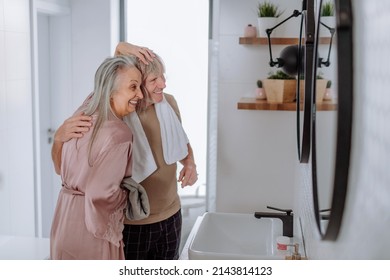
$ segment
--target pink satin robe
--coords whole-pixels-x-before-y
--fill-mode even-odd
[[[132,134],[129,128],[123,121],[111,116],[109,120],[104,123],[97,135],[91,154],[92,166],[88,164],[88,147],[92,129],[81,138],[71,140],[64,143],[62,152],[61,173],[63,185],[59,195],[52,225],[50,246],[51,259],[77,259],[81,260],[100,259],[124,259],[122,235],[124,216],[123,210],[126,206],[127,200],[127,191],[120,188],[121,180],[126,176],[131,176],[131,164]]]

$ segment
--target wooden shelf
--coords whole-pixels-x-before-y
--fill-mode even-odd
[[[239,40],[239,44],[260,45],[268,45],[268,38],[264,37],[255,37],[257,38],[251,37],[240,37]],[[300,42],[298,38],[271,38],[271,44],[278,45],[296,45]],[[322,44],[329,44],[330,42],[330,38],[324,37],[322,39],[321,37],[319,43]]]
[[[296,111],[296,102],[286,103],[269,103],[265,100],[259,100],[255,98],[243,97],[245,98],[241,98],[237,105],[237,108],[243,110],[261,110],[284,111]],[[333,101],[323,101],[322,103],[316,104],[316,111],[333,111],[337,110],[337,104]],[[303,104],[301,103],[300,109],[303,110]]]

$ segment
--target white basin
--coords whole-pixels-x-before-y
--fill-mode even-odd
[[[225,213],[205,213],[197,231],[188,249],[188,255],[189,259],[211,259],[215,260],[230,259],[284,259],[285,255],[276,249],[276,237],[282,235],[282,220],[275,218],[265,218],[259,219],[255,218],[253,214]]]

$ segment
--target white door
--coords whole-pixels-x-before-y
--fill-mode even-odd
[[[69,96],[71,88],[70,73],[70,37],[70,17],[59,14],[54,14],[37,12],[36,27],[36,60],[37,64],[35,76],[35,82],[37,83],[35,95],[35,110],[36,158],[36,186],[38,226],[38,236],[49,237],[52,219],[57,199],[58,193],[61,187],[61,183],[60,176],[55,173],[53,164],[51,158],[51,149],[55,129],[58,127],[69,114]]]
[[[53,196],[55,191],[54,180],[54,171],[50,156],[51,147],[54,128],[52,124],[52,116],[51,87],[51,78],[50,55],[49,16],[42,14],[38,14],[38,61],[39,83],[38,89],[39,91],[39,120],[40,156],[40,171],[41,185],[42,233],[44,237],[48,237],[50,230],[50,224],[52,217],[54,206]]]

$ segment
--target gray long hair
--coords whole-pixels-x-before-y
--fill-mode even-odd
[[[101,127],[103,122],[107,120],[111,110],[110,98],[117,87],[117,79],[119,70],[126,68],[135,68],[139,69],[139,65],[135,56],[118,56],[105,59],[101,65],[100,65],[95,74],[94,91],[84,111],[85,115],[91,116],[93,114],[97,112],[97,117],[89,144],[88,153],[89,163],[91,166],[91,152],[92,146]]]

